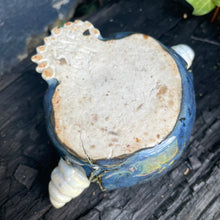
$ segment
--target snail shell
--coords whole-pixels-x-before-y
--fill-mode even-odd
[[[60,159],[58,166],[53,171],[51,175],[51,180],[49,184],[49,192],[50,200],[52,204],[55,208],[60,208],[63,206],[72,199],[76,197],[83,192],[84,189],[88,187],[90,183],[83,168],[79,166],[75,165],[74,167],[70,165],[69,165],[62,159]]]
[[[184,59],[187,65],[188,70],[191,67],[193,60],[195,56],[195,53],[192,48],[187,45],[183,44],[179,44],[179,45],[172,46],[171,48]]]

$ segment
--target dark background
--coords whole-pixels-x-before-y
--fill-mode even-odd
[[[220,16],[218,15],[214,23],[210,23],[213,12],[205,16],[197,17],[191,15],[192,8],[183,1],[165,0],[155,1],[149,0],[141,1],[121,0],[113,1],[94,1],[80,1],[74,14],[72,10],[72,21],[75,17],[90,20],[106,37],[115,32],[128,31],[141,32],[152,36],[168,46],[183,43],[190,45],[195,51],[196,56],[192,66],[197,106],[197,114],[195,124],[189,144],[180,160],[176,161],[171,171],[153,181],[127,188],[102,193],[97,184],[93,184],[78,197],[59,210],[54,209],[49,202],[47,189],[51,171],[58,164],[59,156],[52,145],[46,131],[43,108],[43,97],[47,87],[46,83],[35,71],[36,65],[30,62],[30,57],[34,52],[33,48],[43,42],[41,34],[28,44],[27,57],[15,66],[6,66],[11,70],[3,74],[0,79],[0,219],[90,219],[117,220],[144,219],[180,219],[193,220],[220,219],[220,98]],[[51,14],[46,10],[41,12],[45,16]],[[59,26],[67,17],[60,21],[55,21]],[[15,40],[12,47],[19,47]],[[50,25],[44,34],[49,34]],[[0,56],[6,55],[7,49]],[[33,10],[32,16],[36,16]]]

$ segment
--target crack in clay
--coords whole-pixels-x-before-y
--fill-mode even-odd
[[[82,135],[80,130],[80,135],[81,144],[83,151],[84,152],[86,157],[88,160],[89,163],[91,163],[89,164],[93,166],[93,164],[91,160],[90,159],[89,155],[87,153],[83,143],[82,136],[81,135]]]

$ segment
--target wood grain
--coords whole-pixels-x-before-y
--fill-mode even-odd
[[[35,71],[35,66],[31,64],[28,59],[2,78],[0,82],[0,147],[1,151],[0,158],[0,219],[84,219],[102,219],[106,220],[115,219],[127,220],[134,219],[167,219],[171,220],[178,219],[211,219],[220,219],[220,121],[220,65],[219,46],[208,42],[219,42],[219,28],[217,21],[213,24],[210,23],[210,16],[193,17],[188,14],[188,19],[183,18],[184,9],[175,1],[164,0],[158,1],[130,1],[123,0],[119,1],[110,1],[88,18],[106,36],[114,32],[125,31],[141,32],[152,36],[169,46],[181,43],[187,43],[195,50],[196,56],[192,68],[194,75],[194,82],[196,94],[197,110],[197,118],[189,144],[182,157],[167,174],[158,178],[153,181],[127,188],[102,193],[97,184],[92,184],[81,196],[73,200],[61,209],[57,210],[50,205],[47,188],[51,172],[58,162],[59,157],[52,145],[46,132],[43,108],[43,98],[47,85]],[[197,39],[209,39],[205,42]]]

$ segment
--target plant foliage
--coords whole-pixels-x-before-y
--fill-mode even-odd
[[[191,6],[192,4],[193,10],[194,8],[193,13],[193,15],[198,15],[196,16],[204,15],[208,13],[213,10],[216,6],[220,7],[220,0],[186,0]]]

